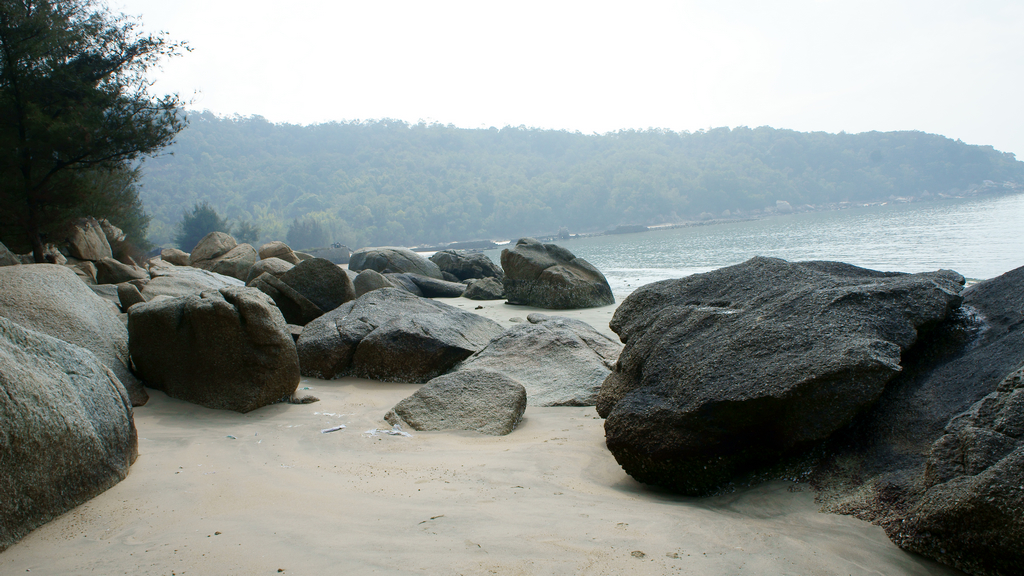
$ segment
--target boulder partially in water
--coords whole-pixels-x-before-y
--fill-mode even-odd
[[[618,461],[633,478],[695,496],[712,492],[735,477],[759,469],[826,439],[878,400],[889,381],[901,371],[900,358],[923,333],[947,320],[960,304],[964,277],[949,271],[915,274],[879,272],[835,262],[790,262],[760,256],[742,264],[676,280],[662,281],[639,288],[617,310],[610,325],[626,345],[615,368],[602,387],[597,410],[606,418],[606,443]]]
[[[519,304],[551,309],[575,309],[609,305],[615,302],[609,284],[602,273],[586,261],[576,257],[568,250],[556,244],[544,244],[532,238],[523,238],[511,249],[504,249],[501,254],[501,265],[504,271],[503,285],[505,297],[510,304]]]

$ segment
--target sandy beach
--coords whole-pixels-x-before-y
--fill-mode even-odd
[[[37,530],[0,555],[1,574],[392,574],[800,574],[956,574],[960,573],[894,547],[880,528],[853,518],[820,513],[807,486],[778,482],[709,499],[686,498],[643,486],[624,474],[604,445],[603,422],[592,407],[528,408],[520,426],[508,436],[492,437],[466,432],[415,432],[408,436],[369,431],[391,429],[382,419],[387,410],[419,387],[411,384],[387,384],[352,378],[330,381],[303,378],[298,388],[322,399],[310,405],[276,404],[245,414],[207,409],[152,391],[148,405],[135,409],[140,454],[128,478],[103,494]],[[553,312],[489,302],[447,300],[508,325],[532,311]],[[566,312],[606,332],[614,307]]]

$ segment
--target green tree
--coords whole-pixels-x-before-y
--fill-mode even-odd
[[[220,217],[212,206],[206,201],[194,204],[193,209],[183,211],[182,218],[175,236],[175,243],[183,250],[191,251],[204,236],[215,231],[230,233],[231,228],[226,219]]]
[[[115,195],[118,189],[101,186],[100,173],[129,174],[136,162],[170,144],[186,122],[178,95],[152,96],[146,74],[162,57],[180,54],[187,46],[169,41],[163,34],[142,34],[135,19],[110,13],[102,0],[0,0],[0,238],[16,247],[30,247],[37,262],[41,261],[44,238],[63,229],[72,218],[84,215],[87,204],[97,202],[96,195]]]
[[[302,249],[326,247],[329,242],[328,234],[323,228],[321,224],[314,218],[306,217],[301,220],[297,218],[293,220],[287,234],[287,242],[290,247]]]
[[[233,235],[239,243],[255,244],[259,240],[260,234],[260,228],[252,223],[253,222],[242,220],[244,221],[239,221],[233,230]]]

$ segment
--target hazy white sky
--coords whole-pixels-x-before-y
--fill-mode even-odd
[[[145,30],[165,30],[175,39],[188,41],[194,51],[167,63],[155,75],[157,92],[176,92],[193,101],[192,108],[223,114],[260,115],[272,121],[304,124],[338,120],[394,118],[415,122],[421,119],[469,128],[512,125],[597,132],[652,127],[686,130],[724,126],[769,126],[807,131],[923,130],[1024,155],[1024,1],[954,1],[844,0],[752,1],[505,1],[153,0],[110,0],[112,8],[141,18]]]

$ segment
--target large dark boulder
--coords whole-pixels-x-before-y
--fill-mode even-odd
[[[465,280],[489,277],[500,279],[504,276],[502,270],[493,261],[482,252],[463,250],[442,250],[430,256],[429,260],[437,265],[442,272],[448,272],[460,280]]]
[[[0,551],[4,550],[32,530],[83,503],[124,479],[137,456],[137,435],[133,420],[131,404],[123,387],[111,370],[86,349],[25,328],[4,317],[0,317],[0,486]]]
[[[532,238],[523,238],[511,249],[504,249],[501,254],[501,265],[504,271],[504,294],[510,304],[519,304],[552,309],[575,309],[609,305],[615,302],[609,284],[602,273],[585,260],[576,257],[568,250],[556,244],[544,244]]]
[[[299,381],[299,367],[294,343],[283,316],[270,298],[254,288],[233,287],[177,298],[134,305],[128,312],[129,347],[138,373],[147,386],[163,391],[170,396],[211,408],[247,412],[275,402],[295,391]]]
[[[0,267],[0,314],[24,327],[88,349],[115,374],[127,391],[134,406],[142,406],[148,399],[148,395],[130,369],[128,334],[113,304],[97,295],[73,273],[67,267],[49,264]],[[107,286],[113,290],[113,300],[117,303],[117,290],[115,286]]]
[[[635,479],[693,495],[707,494],[739,475],[752,472],[823,441],[877,401],[889,381],[901,371],[901,356],[926,332],[946,321],[960,304],[963,278],[950,270],[918,274],[879,272],[835,262],[790,263],[779,259],[756,257],[742,264],[676,280],[661,281],[638,289],[618,307],[610,325],[626,346],[602,388],[597,411],[606,418],[606,443],[619,463]]]
[[[993,432],[1013,438],[1002,429],[994,429],[970,414],[1004,404],[1006,377],[1024,363],[1024,266],[963,290],[963,304],[950,321],[936,328],[904,357],[902,372],[888,384],[880,400],[827,443],[827,458],[817,466],[810,479],[827,511],[850,514],[882,525],[895,543],[976,574],[1017,574],[1021,570],[1005,568],[1021,561],[1021,557],[1000,556],[1021,533],[1020,493],[998,487],[1005,481],[1010,488],[1022,486],[1003,468],[1017,457],[1012,451],[996,462],[994,446],[1007,441]],[[965,538],[954,548],[941,544],[948,535],[939,525],[955,518]],[[1008,524],[998,533],[984,536],[999,516],[991,511],[996,507],[1017,518],[1016,524]],[[964,475],[951,476],[947,464],[951,459],[963,466]],[[1021,393],[1009,390],[1010,399]],[[932,537],[926,534],[932,527],[936,530]]]
[[[933,445],[926,464],[921,496],[899,521],[888,520],[884,525],[891,539],[902,548],[929,556],[972,574],[1007,575],[1024,573],[1024,367],[1008,376],[994,392],[951,421],[944,434]]]
[[[355,292],[352,282],[347,273],[337,265],[323,258],[311,258],[300,262],[280,277],[281,281],[290,286],[309,300],[325,313],[355,298]]]
[[[359,272],[368,268],[384,274],[389,273],[413,273],[441,280],[443,277],[437,265],[426,258],[406,248],[396,247],[371,247],[358,249],[350,257],[348,269]]]
[[[623,347],[584,322],[568,318],[533,313],[527,316],[528,322],[511,327],[457,367],[453,374],[461,371],[486,369],[500,373],[522,384],[526,389],[531,406],[593,406],[600,388]]]
[[[424,382],[447,371],[458,362],[484,347],[491,339],[502,332],[500,325],[481,316],[435,301],[415,296],[396,288],[382,288],[370,292],[316,319],[305,327],[296,345],[303,375],[328,379],[351,375],[387,381],[410,382]]]
[[[412,395],[404,399],[385,415],[385,420],[394,425],[400,425],[420,431],[461,430],[475,431],[489,435],[505,435],[510,433],[520,421],[527,405],[527,392],[521,384],[499,373],[487,370],[467,370],[434,378]]]
[[[325,313],[355,298],[355,292],[352,281],[346,272],[333,263],[320,258],[312,258],[302,261],[282,274],[279,278],[265,272],[248,284],[269,295],[280,309],[288,323],[303,326]]]

